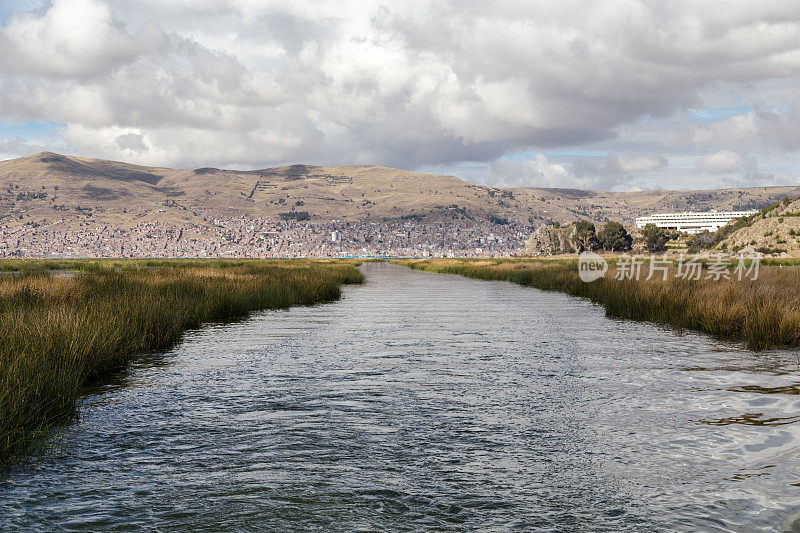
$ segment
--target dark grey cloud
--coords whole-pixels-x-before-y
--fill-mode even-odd
[[[147,146],[142,135],[131,133],[126,134],[122,134],[116,137],[115,142],[118,147],[123,150],[129,150],[133,152],[139,152],[147,150]]]

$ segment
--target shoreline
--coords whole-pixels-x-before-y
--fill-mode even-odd
[[[506,281],[543,290],[560,292],[588,299],[603,306],[608,316],[639,321],[647,321],[706,333],[720,339],[742,342],[752,351],[800,346],[800,268],[769,264],[762,266],[762,275],[756,280],[690,280],[674,278],[664,280],[614,279],[614,265],[603,277],[588,283],[580,279],[576,260],[538,260],[534,259],[506,260],[471,260],[445,259],[441,260],[395,260],[395,264],[429,272],[455,274],[476,279]]]

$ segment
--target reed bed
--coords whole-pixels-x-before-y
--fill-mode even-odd
[[[33,452],[45,444],[43,439],[55,425],[68,421],[74,416],[76,402],[85,384],[123,366],[133,355],[162,350],[179,340],[182,332],[208,321],[230,320],[259,309],[272,309],[332,300],[340,297],[340,284],[361,282],[363,278],[354,263],[310,261],[168,261],[155,263],[144,261],[72,261],[56,264],[44,262],[19,274],[0,274],[0,465]],[[43,272],[55,266],[79,271],[70,277],[51,276]],[[6,270],[18,270],[15,265],[5,264]]]
[[[489,264],[485,261],[447,259],[395,261],[411,268],[435,272],[456,274],[479,279],[508,281],[545,290],[563,292],[588,299],[604,306],[608,316],[635,320],[650,321],[708,333],[720,338],[746,342],[748,348],[759,351],[775,347],[800,347],[800,267],[762,266],[757,279],[703,279],[697,280],[677,278],[672,271],[664,281],[661,277],[617,280],[613,268],[602,278],[590,283],[583,282],[579,277],[576,262],[552,261],[496,260]]]

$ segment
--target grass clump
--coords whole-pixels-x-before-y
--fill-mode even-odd
[[[751,350],[762,350],[779,346],[800,346],[800,268],[761,265],[758,279],[706,279],[704,274],[700,280],[678,278],[670,271],[665,281],[661,274],[650,279],[615,279],[614,263],[604,277],[589,283],[580,280],[576,261],[566,262],[519,260],[485,260],[479,261],[449,259],[394,261],[398,264],[425,271],[456,274],[478,279],[508,281],[545,290],[556,291],[587,298],[604,306],[608,316],[668,324],[677,328],[703,331],[719,338],[744,341]]]
[[[340,284],[361,282],[363,278],[353,262],[287,261],[164,261],[153,264],[148,261],[72,261],[55,265],[48,262],[37,264],[22,262],[0,265],[17,273],[0,275],[0,455],[0,466],[43,445],[43,438],[54,425],[66,422],[74,415],[76,402],[85,384],[123,366],[132,355],[161,350],[176,342],[187,328],[195,328],[207,321],[229,320],[259,309],[272,309],[332,300],[340,297]],[[54,266],[79,271],[70,277],[52,276],[44,272]],[[19,270],[21,264],[32,268]]]

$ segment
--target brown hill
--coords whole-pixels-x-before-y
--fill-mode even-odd
[[[506,219],[534,225],[548,220],[566,222],[585,217],[600,222],[612,219],[631,223],[636,216],[652,212],[718,209],[758,208],[788,196],[800,196],[800,187],[781,187],[695,191],[607,192],[571,189],[499,188],[473,184],[452,176],[424,174],[371,165],[353,165],[334,167],[295,165],[249,171],[202,168],[194,170],[179,170],[68,156],[47,152],[0,162],[0,224],[53,223],[67,227],[108,223],[124,226],[144,221],[191,222],[230,216],[356,220],[367,218],[372,220],[415,219],[430,221],[460,219],[481,221]]]
[[[744,250],[776,255],[800,255],[800,199],[788,199],[776,204],[754,217],[751,224],[747,225],[735,231],[717,245],[717,250],[737,252]]]

